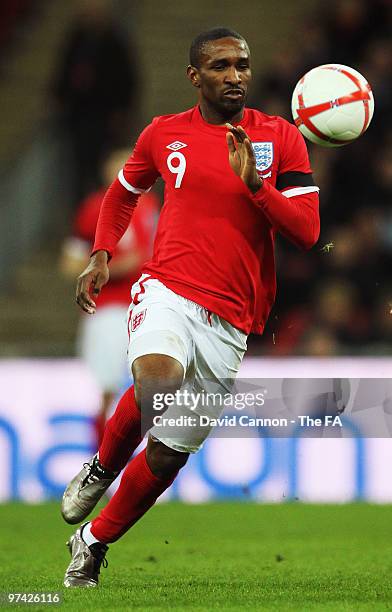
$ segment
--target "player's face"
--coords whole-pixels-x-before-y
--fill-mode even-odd
[[[229,119],[241,112],[245,104],[249,84],[251,80],[250,55],[248,47],[245,41],[227,37],[209,42],[205,45],[201,56],[199,69],[194,69],[194,73],[188,70],[188,74],[193,84],[200,88],[201,101],[205,102],[223,117]]]

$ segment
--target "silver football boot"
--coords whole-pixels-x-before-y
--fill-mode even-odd
[[[61,507],[61,513],[66,523],[75,524],[79,523],[87,517],[100,499],[118,475],[120,473],[107,470],[100,465],[97,454],[89,462],[84,464],[82,469],[71,481],[67,487],[63,495]]]
[[[106,568],[107,562],[105,555],[108,549],[108,545],[101,543],[94,543],[89,548],[82,538],[83,525],[72,535],[67,543],[72,559],[66,571],[63,583],[65,587],[77,587],[82,588],[97,587],[101,564]]]

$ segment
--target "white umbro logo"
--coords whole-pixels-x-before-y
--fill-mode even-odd
[[[165,147],[173,151],[176,151],[183,148],[187,146],[188,145],[179,141],[174,141],[174,142],[166,146],[168,147]]]

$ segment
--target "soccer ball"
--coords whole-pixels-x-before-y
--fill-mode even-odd
[[[341,64],[326,64],[314,68],[305,74],[299,81],[294,90],[292,98],[292,112],[295,124],[303,135],[314,143],[327,147],[334,147],[348,144],[360,136],[368,127],[373,115],[374,107],[374,100],[371,88],[365,78],[358,72],[352,68]]]

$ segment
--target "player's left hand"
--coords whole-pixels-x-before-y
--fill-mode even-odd
[[[243,181],[250,190],[255,193],[261,188],[263,181],[257,173],[256,166],[256,161],[252,145],[250,140],[244,129],[240,126],[235,127],[228,123],[226,125],[229,131],[225,134],[229,151],[229,161],[233,170]]]

